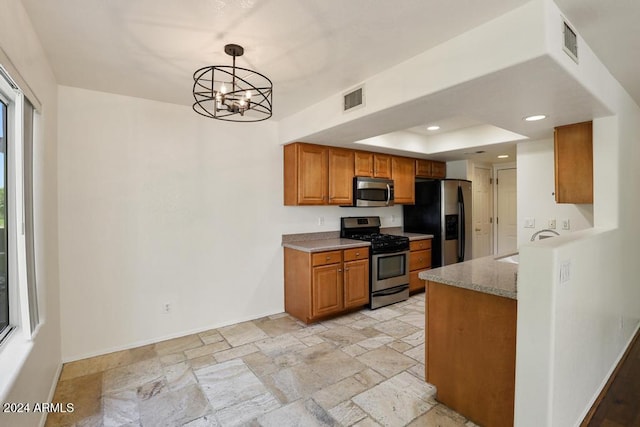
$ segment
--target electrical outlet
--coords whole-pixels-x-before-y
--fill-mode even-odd
[[[395,215],[391,215],[390,219],[392,223],[395,222]]]
[[[169,314],[171,311],[171,304],[169,303],[164,303],[162,309],[164,314]]]
[[[533,218],[525,218],[524,221],[524,228],[535,228],[535,219]]]
[[[556,220],[554,219],[549,219],[548,222],[548,228],[551,229],[555,229],[556,227]]]
[[[562,222],[562,229],[565,230],[570,230],[570,220],[568,219],[563,219]]]
[[[318,216],[318,225],[320,226],[324,225],[324,217],[320,216],[319,218]]]

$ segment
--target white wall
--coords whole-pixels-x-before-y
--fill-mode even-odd
[[[524,5],[441,44],[370,78],[365,81],[367,97],[366,106],[344,114],[336,108],[342,103],[342,93],[333,94],[324,100],[286,118],[280,122],[280,142],[288,142],[331,129],[336,129],[345,122],[356,121],[367,116],[377,118],[366,122],[358,138],[367,138],[397,130],[404,121],[407,128],[424,121],[424,112],[419,109],[403,110],[402,116],[391,121],[376,113],[383,111],[391,115],[391,107],[400,105],[460,84],[527,61],[545,53],[544,27],[539,25],[544,11],[541,1],[532,1]],[[506,44],[505,34],[511,35]],[[428,78],[424,77],[428,69]]]
[[[401,226],[402,208],[364,209],[329,207],[283,207],[283,149],[277,142],[275,121],[255,124],[224,123],[200,117],[187,107],[66,87],[59,87],[60,140],[60,258],[63,360],[73,360],[284,311],[281,234],[338,230],[340,216],[367,214],[382,215],[384,226]],[[172,304],[171,313],[162,314],[163,304]],[[323,217],[324,226],[318,226],[318,217]]]
[[[473,176],[473,167],[472,162],[465,160],[458,161],[451,161],[447,162],[446,167],[446,177],[450,179],[455,179],[472,180]]]
[[[544,140],[521,142],[517,144],[517,183],[518,205],[518,247],[530,241],[531,236],[538,230],[549,228],[547,223],[551,219],[556,219],[556,231],[561,234],[569,233],[593,227],[593,205],[557,204],[554,197],[555,186],[554,173],[554,147],[553,138]],[[535,222],[535,228],[525,228],[525,218],[533,218]],[[569,219],[570,230],[562,230],[562,223],[563,219]]]
[[[574,63],[561,50],[562,42],[560,38],[561,13],[551,1],[545,0],[547,39],[550,55],[615,113],[613,117],[594,119],[594,228],[535,243],[524,243],[520,249],[520,266],[518,280],[518,329],[516,371],[516,426],[578,426],[609,377],[640,324],[640,265],[637,261],[637,242],[640,235],[640,194],[636,188],[640,178],[640,109],[600,62],[579,36],[581,64]],[[560,283],[560,267],[569,266],[569,281]],[[521,167],[519,145],[518,150],[519,172]]]
[[[42,324],[34,339],[21,344],[31,348],[26,360],[16,361],[10,349],[4,347],[0,358],[9,357],[13,363],[23,364],[16,370],[7,373],[0,365],[1,382],[6,386],[6,381],[12,382],[11,388],[0,387],[0,402],[49,402],[61,363],[60,344],[58,262],[57,251],[58,240],[57,221],[57,90],[56,81],[28,17],[19,0],[0,0],[0,47],[12,62],[6,65],[10,72],[17,71],[42,104],[41,115],[38,120],[37,136],[34,142],[34,173],[36,269]],[[41,422],[43,414],[12,414],[0,413],[0,425],[15,426],[34,426]]]

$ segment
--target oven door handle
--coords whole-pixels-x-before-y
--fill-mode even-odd
[[[380,291],[375,291],[375,296],[385,296],[392,295],[403,292],[407,289],[409,285],[407,284],[408,285],[403,285],[388,289]]]

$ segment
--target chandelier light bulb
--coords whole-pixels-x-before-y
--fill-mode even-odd
[[[245,94],[246,99],[249,100],[251,97],[251,91],[249,90],[247,90]]]
[[[227,89],[225,85],[223,84],[225,83],[223,83],[220,88],[220,91],[223,95],[227,93]]]

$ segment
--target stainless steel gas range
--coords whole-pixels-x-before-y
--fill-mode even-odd
[[[408,299],[409,295],[409,238],[401,236],[380,233],[381,217],[374,216],[370,217],[341,217],[341,237],[371,242],[370,259],[370,308],[374,309]]]

